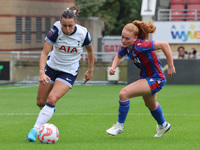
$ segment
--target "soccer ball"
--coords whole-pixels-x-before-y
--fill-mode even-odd
[[[39,129],[39,130],[37,134],[38,140],[42,143],[49,144],[53,144],[57,142],[59,138],[59,131],[56,126],[50,123],[49,123],[42,125]]]

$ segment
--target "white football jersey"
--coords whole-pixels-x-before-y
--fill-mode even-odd
[[[75,31],[70,35],[66,35],[62,30],[61,26],[60,21],[58,21],[54,23],[54,25],[45,38],[46,41],[52,45],[53,45],[53,49],[51,53],[50,52],[50,57],[47,61],[47,65],[53,69],[55,70],[64,72],[69,73],[75,76],[78,72],[79,64],[83,51],[83,47],[85,46],[89,46],[92,42],[92,40],[91,36],[85,27],[83,27],[77,24],[75,26]]]

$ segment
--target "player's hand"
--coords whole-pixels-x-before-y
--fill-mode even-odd
[[[173,67],[169,67],[168,70],[168,76],[169,78],[173,76],[175,73],[176,75],[176,73],[174,65]]]
[[[109,70],[109,75],[115,75],[115,69],[111,68]]]
[[[39,80],[40,84],[46,85],[45,84],[49,83],[50,79],[51,80],[45,73],[41,73],[40,76]]]
[[[88,70],[87,72],[86,70],[85,76],[83,80],[84,80],[84,84],[91,79],[93,75],[93,71]]]

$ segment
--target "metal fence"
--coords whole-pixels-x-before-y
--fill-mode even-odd
[[[157,15],[158,21],[200,21],[200,9],[159,9],[158,12],[158,17]]]
[[[41,52],[39,51],[15,51],[9,52],[11,51],[5,52],[7,51],[2,52],[1,50],[0,55],[0,61],[3,60],[27,60],[38,61],[40,57]],[[117,53],[111,52],[112,53],[104,52],[96,52],[94,53],[95,59],[95,61],[100,61],[109,62],[113,60]],[[88,61],[87,54],[87,52],[83,52],[82,56],[81,61]]]
[[[40,56],[41,52],[39,51],[16,51],[12,52],[8,51],[9,52],[0,52],[0,61],[7,60],[19,60],[26,61],[24,60],[35,61],[39,61]],[[100,52],[96,52],[94,53],[95,59],[95,61],[110,62],[112,62],[117,53]],[[159,59],[164,59],[166,58],[163,52],[156,52]],[[83,54],[81,60],[82,61],[88,61],[87,54],[87,52],[83,52]],[[195,59],[200,59],[200,52],[198,52],[197,51]],[[178,58],[178,54],[177,52],[173,52],[173,58]],[[191,59],[194,57],[191,55],[186,54],[186,58]],[[121,60],[123,61],[128,59],[129,58],[125,57]]]

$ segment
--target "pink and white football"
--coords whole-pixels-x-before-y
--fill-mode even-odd
[[[50,123],[47,123],[43,125],[39,128],[39,130],[37,134],[38,140],[42,143],[49,144],[53,144],[57,142],[59,138],[59,132],[58,128],[54,125]]]

